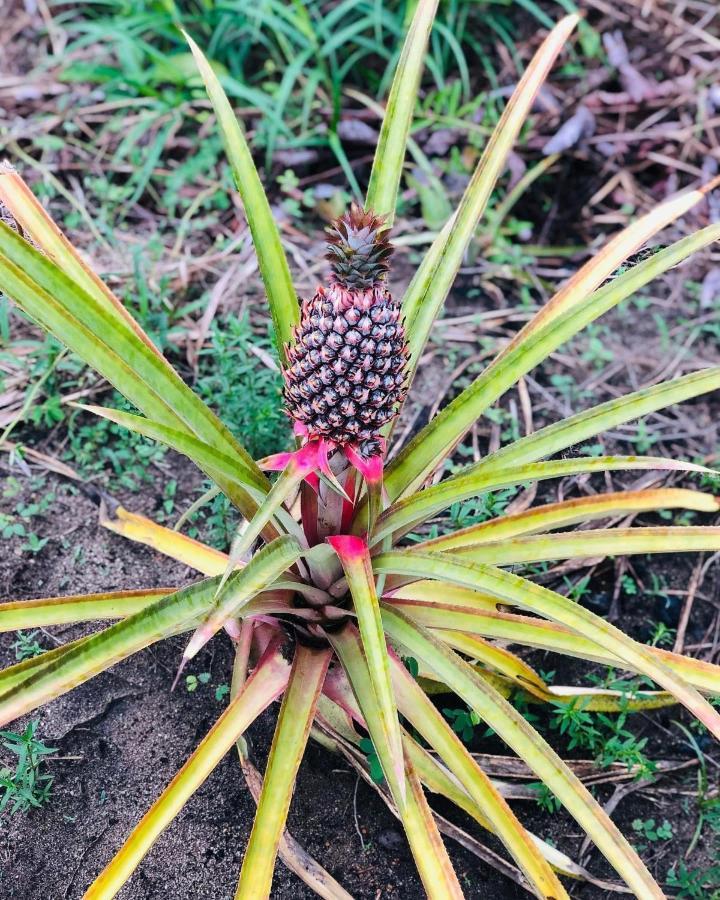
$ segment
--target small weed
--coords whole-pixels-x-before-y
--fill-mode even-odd
[[[561,808],[561,803],[551,790],[543,782],[534,782],[527,785],[535,791],[537,795],[536,800],[537,804],[544,810],[549,813],[557,813]]]
[[[17,758],[14,769],[8,766],[0,767],[0,816],[7,810],[13,815],[19,812],[26,813],[32,808],[39,808],[49,800],[53,781],[53,777],[41,771],[44,756],[56,752],[54,748],[50,748],[36,738],[37,721],[32,721],[22,734],[0,730],[0,737],[3,747]]]
[[[211,679],[211,673],[207,672],[203,672],[196,675],[192,674],[186,675],[185,682],[187,693],[193,693],[198,690],[199,685],[205,685],[209,683]]]
[[[16,660],[21,661],[41,655],[45,650],[36,639],[36,635],[40,632],[37,630],[30,632],[18,631],[16,640],[13,645],[15,652],[15,656]]]
[[[221,703],[230,692],[230,687],[227,683],[222,683],[216,687],[215,692],[215,700]]]
[[[685,862],[681,860],[673,865],[668,872],[666,877],[667,885],[676,891],[676,896],[685,900],[720,900],[720,865],[716,864],[704,870],[688,868]]]
[[[670,822],[666,819],[661,823],[657,823],[654,818],[644,819],[637,818],[631,823],[634,831],[641,841],[636,847],[641,852],[648,849],[649,845],[657,842],[670,840],[673,836],[673,828]]]
[[[476,726],[480,724],[480,717],[472,710],[467,708],[451,709],[447,708],[442,710],[444,714],[450,723],[454,732],[460,736],[461,740],[467,744],[472,740]]]

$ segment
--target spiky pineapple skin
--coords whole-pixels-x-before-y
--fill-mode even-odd
[[[329,289],[319,288],[314,296],[303,303],[300,325],[296,332],[295,341],[288,350],[289,366],[285,374],[285,399],[290,415],[305,426],[310,437],[325,437],[339,445],[369,442],[378,437],[382,426],[392,419],[405,393],[407,349],[399,305],[384,288],[374,288],[365,292],[347,291],[334,284]]]
[[[300,323],[294,333],[295,340],[289,348],[284,393],[288,412],[306,431],[309,438],[325,438],[340,446],[350,444],[358,445],[367,456],[378,452],[378,441],[382,427],[394,417],[406,391],[407,346],[400,308],[385,285],[392,248],[384,219],[353,204],[349,212],[332,223],[328,230],[327,255],[331,268],[329,287],[319,287],[314,296],[302,303]]]

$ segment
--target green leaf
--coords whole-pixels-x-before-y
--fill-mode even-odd
[[[462,892],[415,773],[409,760],[405,758],[405,791],[396,781],[392,755],[386,741],[378,706],[367,663],[364,657],[359,633],[352,624],[327,636],[340,659],[352,689],[351,702],[355,708],[347,711],[356,716],[360,713],[378,757],[407,837],[427,895],[430,900],[462,900]]]
[[[121,619],[140,611],[172,591],[160,588],[145,590],[123,591],[96,594],[34,599],[0,603],[0,632],[16,631],[20,629],[44,627],[51,625],[68,624],[107,619]]]
[[[235,898],[239,900],[253,900],[270,896],[275,861],[285,825],[297,773],[313,721],[317,704],[331,657],[331,651],[312,649],[298,642],[287,689],[284,696],[269,756],[256,816],[243,862]]]
[[[466,472],[499,473],[559,452],[577,443],[581,444],[602,432],[669,406],[718,389],[720,385],[720,367],[712,367],[644,389],[604,403],[541,429],[491,454],[477,464],[468,468]]]
[[[203,471],[215,480],[212,473],[216,473],[223,484],[237,483],[251,491],[255,499],[259,500],[267,494],[270,486],[268,480],[255,465],[250,466],[226,454],[185,431],[172,428],[144,417],[114,409],[91,405],[76,404],[78,408],[116,423],[127,429],[157,441],[188,457]]]
[[[286,363],[286,345],[293,340],[293,327],[299,324],[299,307],[289,268],[276,224],[248,145],[231,105],[213,69],[198,46],[189,35],[185,34],[215,111],[226,151],[245,210],[268,299],[280,358]]]
[[[408,136],[417,99],[427,45],[437,8],[438,0],[418,0],[410,27],[405,40],[391,88],[372,167],[366,198],[366,208],[378,215],[387,216],[390,225],[394,216],[397,196],[406,150]]]
[[[426,630],[412,623],[400,614],[383,606],[382,614],[385,627],[393,638],[424,662],[495,731],[527,764],[561,801],[638,897],[663,899],[663,894],[635,852],[597,802],[568,767],[526,720],[465,662]]]
[[[71,689],[130,655],[157,641],[188,629],[211,606],[216,580],[205,580],[162,598],[138,612],[65,650],[52,664],[32,673],[22,682],[11,687],[0,695],[0,726]]]
[[[472,544],[452,550],[451,557],[475,563],[502,566],[552,560],[562,560],[658,553],[712,551],[720,550],[720,527],[706,526],[648,527],[584,530],[568,533],[519,537],[485,544]],[[410,552],[425,552],[417,547]]]
[[[24,240],[4,223],[0,223],[0,287],[18,306],[94,368],[149,418],[171,428],[189,432],[237,461],[240,466],[256,471],[256,476],[263,477],[253,460],[212,412],[188,387],[157,351],[138,335],[136,330],[106,302],[100,302],[95,294],[88,294],[76,284],[54,263]],[[251,515],[257,505],[249,497],[238,491],[243,514]]]
[[[651,469],[689,471],[702,471],[703,467],[661,458],[632,456],[620,457],[580,457],[542,462],[521,463],[506,467],[488,467],[487,471],[479,464],[418,493],[395,503],[378,518],[371,543],[376,544],[388,535],[404,533],[456,502],[509,486],[551,478],[588,473],[621,470]]]

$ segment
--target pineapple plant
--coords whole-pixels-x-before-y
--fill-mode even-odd
[[[365,200],[332,225],[328,241],[331,280],[300,306],[281,241],[244,136],[211,65],[188,38],[213,106],[255,243],[285,375],[285,403],[296,424],[296,449],[254,461],[240,442],[178,376],[114,295],[56,227],[20,176],[8,166],[0,170],[0,198],[19,228],[0,224],[0,288],[17,306],[94,367],[138,409],[137,415],[97,406],[85,408],[187,455],[224,492],[246,520],[227,555],[120,507],[100,509],[102,526],[184,561],[202,576],[190,586],[0,603],[0,630],[12,630],[75,622],[112,622],[87,636],[0,671],[0,726],[19,718],[142,649],[171,636],[189,635],[179,670],[219,631],[226,631],[236,648],[230,702],[187,761],[86,890],[85,900],[108,900],[119,893],[165,828],[233,746],[258,808],[234,894],[242,900],[270,897],[277,856],[321,897],[348,898],[348,892],[286,832],[286,819],[304,749],[311,735],[369,778],[363,742],[370,739],[384,779],[383,796],[402,823],[428,898],[462,898],[462,889],[441,836],[449,825],[431,808],[430,795],[443,796],[500,839],[512,861],[501,865],[530,891],[542,898],[568,898],[564,878],[593,879],[579,863],[525,827],[495,779],[471,755],[430,698],[438,690],[455,693],[518,756],[571,814],[625,884],[610,885],[646,900],[665,896],[639,855],[576,774],[509,701],[510,697],[613,714],[680,703],[718,739],[720,714],[707,699],[720,695],[720,667],[641,643],[564,595],[535,582],[523,565],[551,560],[720,549],[718,526],[599,527],[559,531],[575,524],[596,525],[613,516],[670,509],[718,513],[719,499],[702,491],[667,487],[602,493],[528,508],[451,533],[408,544],[404,536],[454,503],[505,487],[573,475],[639,470],[708,473],[701,465],[654,456],[557,456],[605,430],[720,387],[720,368],[709,368],[629,393],[531,433],[440,479],[434,477],[476,420],[523,376],[566,341],[659,275],[720,238],[720,226],[712,224],[610,278],[626,258],[705,197],[712,184],[671,198],[618,233],[576,272],[464,390],[396,453],[388,452],[393,427],[430,332],[540,86],[578,21],[573,15],[562,20],[543,41],[509,101],[456,211],[436,238],[401,299],[389,293],[389,234],[436,0],[418,0],[393,81]],[[539,648],[637,673],[654,684],[628,698],[612,689],[551,684],[507,645]],[[249,760],[243,735],[259,714],[280,699],[273,746],[262,776]],[[410,673],[402,658],[413,657],[418,672]]]

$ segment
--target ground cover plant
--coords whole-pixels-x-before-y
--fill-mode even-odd
[[[299,758],[310,731],[351,758],[372,756],[408,836],[429,896],[460,896],[460,888],[447,859],[421,785],[451,800],[498,835],[540,896],[565,896],[555,871],[582,875],[573,862],[524,830],[494,784],[463,748],[422,689],[443,682],[516,751],[575,817],[638,896],[663,896],[635,852],[568,768],[504,697],[515,690],[545,702],[575,704],[612,713],[681,701],[717,736],[717,714],[699,693],[718,694],[718,668],[641,645],[570,600],[502,567],[606,554],[718,549],[716,528],[682,527],[546,532],[616,512],[675,508],[714,512],[718,503],[709,494],[673,489],[627,492],[540,507],[404,546],[403,537],[442,509],[487,491],[569,473],[651,468],[704,472],[701,466],[649,457],[571,457],[540,462],[620,423],[717,387],[718,371],[706,370],[621,398],[543,429],[434,484],[423,487],[479,415],[546,354],[655,276],[719,237],[716,225],[661,251],[605,283],[627,255],[706,195],[700,190],[674,198],[615,238],[574,276],[485,371],[384,467],[384,442],[394,413],[505,159],[544,75],[576,23],[566,19],[548,38],[512,98],[457,212],[435,242],[400,304],[384,288],[389,251],[384,228],[391,222],[417,80],[434,4],[420,3],[393,86],[365,206],[339,222],[330,249],[334,278],[299,310],[280,244],[241,133],[210,68],[193,48],[217,111],[255,238],[282,357],[287,352],[287,398],[302,446],[295,452],[255,463],[174,375],[120,306],[56,232],[15,172],[1,175],[2,197],[20,227],[46,256],[10,228],[2,229],[0,281],[8,296],[103,373],[144,415],[96,409],[102,415],[187,454],[236,504],[249,522],[227,557],[115,507],[102,510],[106,526],[187,560],[210,578],[174,594],[163,591],[5,604],[0,623],[12,630],[63,621],[124,617],[120,623],[81,643],[24,660],[2,674],[2,718],[19,716],[158,638],[194,630],[186,660],[223,625],[238,642],[232,704],[87,894],[113,897],[175,813],[262,708],[284,693],[275,741],[262,786],[239,745],[244,770],[259,792],[258,816],[241,874],[238,896],[268,895],[276,853],[322,894],[342,897],[341,889],[282,834]],[[488,638],[511,639],[642,673],[665,690],[639,690],[630,700],[609,687],[587,691],[554,686]],[[260,470],[280,467],[281,473],[272,488]],[[266,545],[248,560],[258,536]]]

